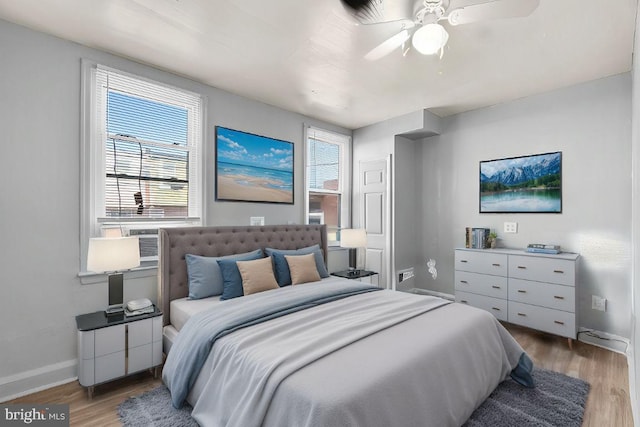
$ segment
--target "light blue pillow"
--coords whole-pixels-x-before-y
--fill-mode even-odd
[[[223,280],[223,291],[220,300],[226,300],[243,296],[244,295],[242,283],[242,277],[237,265],[236,261],[248,261],[263,258],[261,249],[259,255],[250,258],[238,259],[218,259],[217,261]]]
[[[263,257],[263,253],[261,249],[241,254],[236,254],[220,257],[208,257],[190,254],[185,254],[185,259],[187,266],[189,292],[188,299],[199,299],[223,294],[223,278],[219,267],[217,261],[221,259],[244,260],[249,260]]]
[[[325,278],[329,276],[319,245],[315,245],[295,250],[283,250],[271,248],[265,248],[265,253],[272,258],[277,281],[280,287],[286,286],[291,284],[291,277],[289,267],[284,255],[305,255],[313,252],[316,263],[316,267],[321,278]]]

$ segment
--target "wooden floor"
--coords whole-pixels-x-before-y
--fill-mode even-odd
[[[567,340],[550,335],[511,325],[505,324],[507,328],[532,358],[536,366],[583,379],[592,384],[586,408],[583,426],[602,427],[602,426],[633,427],[632,415],[629,397],[628,370],[626,356],[597,347],[579,342],[573,342],[573,350],[569,350]],[[94,399],[89,401],[84,390],[76,381],[14,400],[8,403],[68,403],[70,407],[70,425],[75,426],[121,426],[117,413],[117,406],[128,397],[140,394],[161,384],[161,379],[154,379],[150,373],[142,373],[131,377],[96,387]]]

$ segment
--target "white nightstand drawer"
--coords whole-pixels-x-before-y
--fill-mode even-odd
[[[455,269],[464,271],[501,276],[507,276],[508,268],[508,256],[504,254],[459,250],[455,250]]]
[[[126,342],[125,335],[125,324],[120,324],[95,330],[95,356],[97,357],[113,353],[124,351]]]
[[[95,331],[78,331],[78,348],[79,354],[81,359],[93,359],[95,352]]]
[[[128,361],[127,374],[133,373],[153,367],[152,361],[153,363],[152,351],[153,345],[150,343],[145,345],[133,348],[129,348],[128,355]]]
[[[488,296],[496,298],[506,299],[508,294],[507,287],[508,279],[505,277],[474,273],[463,271],[455,271],[455,290]]]
[[[529,304],[570,312],[574,312],[575,308],[575,287],[560,285],[517,279],[513,279],[509,278],[509,300]]]
[[[153,334],[153,318],[132,322],[128,324],[128,344],[129,348],[136,347],[143,345],[148,344],[152,342]]]
[[[509,301],[508,322],[548,332],[561,336],[576,339],[575,314],[516,302]]]
[[[116,378],[121,377],[125,375],[125,352],[122,351],[95,358],[95,383],[101,383]]]
[[[155,342],[162,341],[163,337],[162,335],[163,325],[163,316],[153,317],[153,322],[152,341]]]
[[[469,305],[488,311],[494,315],[497,319],[507,321],[508,316],[507,301],[502,299],[495,298],[464,292],[456,292],[456,302]]]
[[[523,256],[510,256],[509,269],[509,277],[530,280],[560,284],[570,286],[575,286],[575,262],[567,260],[543,257]]]
[[[163,341],[161,340],[159,341],[154,341],[152,344],[152,366],[157,366],[161,364],[162,364],[163,354]]]

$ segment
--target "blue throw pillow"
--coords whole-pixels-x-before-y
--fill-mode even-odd
[[[255,257],[261,258],[263,255],[261,248],[257,250],[240,254],[236,254],[220,257],[208,257],[190,254],[185,255],[185,259],[187,267],[189,294],[188,299],[199,299],[222,294],[223,292],[223,278],[219,267],[217,261],[221,259],[246,260],[256,259]]]
[[[223,280],[223,290],[220,299],[225,300],[240,297],[244,295],[242,283],[242,277],[235,261],[248,261],[263,258],[261,250],[259,254],[251,258],[237,259],[219,259],[217,261]]]
[[[267,255],[272,257],[277,283],[278,281],[279,286],[286,286],[291,284],[291,277],[288,264],[285,259],[284,255],[305,255],[313,252],[316,263],[316,267],[321,278],[325,278],[329,276],[319,245],[316,244],[308,247],[295,250],[282,250],[271,248],[266,248],[265,251]]]

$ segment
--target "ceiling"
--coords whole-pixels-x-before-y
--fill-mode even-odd
[[[0,18],[172,72],[236,94],[352,129],[423,109],[442,117],[631,70],[637,0],[540,0],[540,5],[530,16],[463,25],[449,29],[450,37],[442,58],[421,55],[411,50],[404,58],[399,49],[377,61],[364,60],[364,54],[400,30],[397,24],[359,25],[338,0],[0,0]],[[383,0],[387,2],[414,1],[410,0]]]

